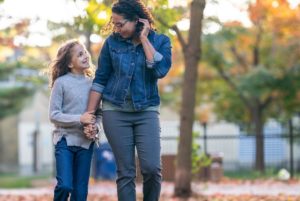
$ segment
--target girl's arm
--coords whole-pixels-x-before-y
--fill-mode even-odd
[[[55,124],[62,127],[69,127],[81,125],[81,123],[93,123],[94,121],[94,115],[93,115],[86,113],[82,114],[84,115],[78,114],[66,114],[62,112],[63,94],[62,84],[57,80],[54,84],[52,90],[50,98],[49,117],[50,121]]]

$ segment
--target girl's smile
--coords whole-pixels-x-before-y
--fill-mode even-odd
[[[90,66],[90,58],[88,53],[84,47],[82,45],[78,44],[74,46],[72,50],[72,57],[71,62],[69,66],[71,68],[71,72],[77,74],[83,74],[84,72],[84,70],[88,69]]]

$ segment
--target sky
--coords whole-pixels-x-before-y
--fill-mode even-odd
[[[47,20],[55,22],[72,22],[73,17],[82,14],[85,6],[84,1],[77,1],[75,5],[72,0],[5,0],[0,7],[0,30],[7,27],[18,19],[26,18],[33,19],[39,19],[29,27],[31,33],[31,38],[26,39],[28,43],[32,44],[36,43],[42,46],[46,46],[51,44],[51,36],[47,28]],[[248,18],[246,10],[247,9],[246,2],[249,0],[219,0],[217,4],[207,4],[205,11],[205,16],[218,16],[222,22],[236,20],[241,21],[245,26],[250,26],[251,24]],[[178,23],[179,28],[186,31],[189,27],[188,19],[184,19]],[[186,5],[186,0],[170,0],[169,3],[170,7],[177,5]],[[300,3],[300,0],[289,0],[293,8]],[[208,28],[205,32],[213,32],[219,28],[215,25]],[[17,42],[22,43],[23,38],[19,38]],[[10,16],[10,19],[4,18],[1,16]]]

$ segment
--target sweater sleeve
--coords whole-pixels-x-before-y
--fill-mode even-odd
[[[49,114],[49,118],[51,122],[58,126],[64,127],[68,127],[77,126],[81,125],[80,120],[81,114],[69,114],[63,113],[62,109],[63,103],[63,95],[64,95],[62,83],[57,80],[56,80],[53,86],[51,93],[50,99]]]

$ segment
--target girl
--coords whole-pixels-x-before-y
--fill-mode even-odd
[[[50,87],[52,88],[50,100],[49,115],[50,121],[54,124],[55,128],[53,132],[53,140],[55,147],[55,151],[57,180],[57,184],[54,191],[54,201],[67,201],[71,192],[71,201],[85,201],[87,197],[89,176],[90,172],[90,167],[93,149],[93,139],[85,137],[83,130],[83,125],[89,125],[91,135],[95,136],[98,129],[95,124],[96,120],[95,116],[89,113],[85,112],[87,106],[89,93],[92,83],[92,76],[90,56],[85,47],[81,43],[76,40],[71,40],[62,45],[59,49],[55,60],[50,64],[51,78],[51,82]],[[101,116],[97,116],[99,121]]]
[[[163,78],[168,72],[171,66],[171,46],[170,39],[165,35],[155,33],[153,26],[154,20],[150,12],[140,0],[119,0],[112,6],[112,16],[106,30],[113,32],[106,40],[102,48],[99,59],[98,66],[90,95],[88,109],[89,113],[95,111],[100,100],[102,98],[103,116],[103,124],[106,136],[111,146],[116,159],[118,176],[117,183],[118,197],[119,201],[136,201],[135,182],[136,171],[135,162],[135,149],[136,147],[143,177],[143,185],[144,201],[155,201],[159,200],[161,185],[160,134],[159,113],[159,106],[160,102],[157,84],[158,79]]]

